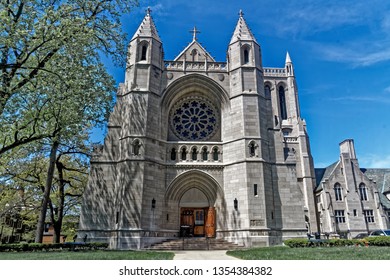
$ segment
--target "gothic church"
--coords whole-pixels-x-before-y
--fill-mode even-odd
[[[227,61],[217,62],[198,41],[195,28],[192,41],[174,60],[164,60],[163,46],[149,10],[146,15],[129,43],[125,79],[124,83],[119,85],[116,104],[109,120],[108,132],[103,145],[92,157],[89,182],[85,191],[79,229],[79,236],[87,235],[90,241],[108,242],[113,249],[143,248],[159,241],[185,236],[203,236],[223,239],[249,247],[281,244],[282,240],[294,237],[306,237],[307,232],[318,232],[314,200],[315,175],[305,120],[301,118],[298,97],[298,91],[292,62],[287,52],[284,67],[263,67],[261,48],[241,13],[227,48]]]

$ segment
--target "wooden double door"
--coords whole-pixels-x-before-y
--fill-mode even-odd
[[[199,208],[192,208],[184,207],[180,209],[180,237],[215,237],[215,207]]]

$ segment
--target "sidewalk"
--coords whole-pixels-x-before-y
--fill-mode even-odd
[[[234,257],[226,255],[227,251],[221,250],[217,250],[213,251],[174,251],[175,255],[173,259],[176,260],[241,260]]]

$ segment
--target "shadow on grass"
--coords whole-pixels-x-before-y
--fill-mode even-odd
[[[255,248],[244,250],[228,251],[227,254],[234,257],[246,260],[390,260],[390,247],[325,247],[303,248],[291,248],[284,246],[274,246],[276,247]]]
[[[0,260],[172,260],[174,256],[174,253],[168,252],[161,252],[139,251],[109,251],[105,250],[101,251],[97,250],[98,251],[84,251],[74,252],[70,251],[50,252],[0,252]]]

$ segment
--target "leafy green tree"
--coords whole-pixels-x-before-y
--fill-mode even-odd
[[[38,149],[37,155],[42,153],[47,161],[44,181],[40,180],[39,185],[43,193],[35,241],[41,243],[48,205],[52,212],[55,208],[50,194],[56,182],[55,170],[61,173],[63,162],[58,160],[64,147],[71,146],[82,147],[91,128],[105,121],[112,106],[112,96],[114,89],[114,82],[101,63],[100,56],[105,55],[112,57],[115,62],[120,63],[125,57],[125,36],[121,30],[120,16],[128,11],[138,1],[130,0],[100,0],[96,1],[86,0],[56,0],[46,1],[0,0],[0,127],[0,159],[7,164],[15,159],[15,149],[32,145]],[[30,154],[25,159],[32,159]],[[64,187],[68,183],[63,180]]]
[[[100,61],[100,55],[107,55],[112,57],[115,62],[122,63],[125,56],[125,36],[121,30],[120,17],[123,13],[127,13],[133,5],[138,3],[134,0],[52,0],[48,1],[36,0],[0,0],[0,125],[4,128],[0,134],[0,155],[18,146],[34,141],[47,138],[55,138],[57,134],[57,127],[52,127],[47,122],[46,108],[49,104],[50,100],[46,87],[50,86],[47,81],[61,83],[68,87],[72,87],[79,84],[79,80],[83,80],[90,67],[102,68]],[[72,68],[73,72],[70,76],[64,68]],[[102,82],[96,79],[96,83]]]

